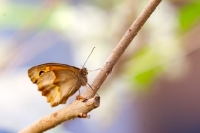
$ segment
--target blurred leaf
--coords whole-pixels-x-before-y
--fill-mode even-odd
[[[7,5],[9,6],[4,6],[0,7],[0,14],[1,12],[0,21],[0,27],[11,27],[20,26],[24,24],[25,21],[26,23],[27,18],[29,18],[31,14],[34,10],[31,7],[19,5],[18,6],[12,5]]]
[[[37,27],[38,28],[52,28],[50,27],[49,27],[49,23],[52,13],[58,8],[56,8],[59,3],[55,3],[55,4],[51,6],[50,4],[48,5],[41,5],[41,7],[29,5],[10,4],[2,6],[0,4],[0,28],[6,28],[4,27],[15,28],[22,27],[33,28]]]
[[[190,4],[186,5],[180,10],[179,14],[179,18],[180,28],[184,31],[186,31],[194,26],[194,25],[199,23],[200,17],[200,1],[198,0],[194,1],[193,0]]]
[[[153,81],[154,81],[155,77],[157,77],[157,76],[160,71],[161,69],[162,71],[162,69],[158,67],[159,68],[153,68],[143,72],[137,74],[139,75],[135,75],[134,81],[135,80],[137,84],[137,85],[141,87],[145,87],[145,88],[150,86]]]
[[[163,67],[165,66],[161,65],[163,62],[163,58],[161,54],[157,49],[146,46],[137,53],[133,58],[131,62],[132,67],[128,71],[129,74],[131,75],[132,83],[138,87],[143,88],[148,88],[154,80],[158,75],[160,73],[164,70]]]

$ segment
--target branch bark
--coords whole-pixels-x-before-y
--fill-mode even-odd
[[[27,127],[21,131],[19,132],[22,133],[38,133],[43,132],[56,126],[65,121],[79,117],[83,118],[87,117],[87,113],[96,108],[100,105],[100,99],[98,96],[94,97],[95,94],[89,87],[84,94],[82,96],[88,99],[83,101],[79,100],[75,100],[72,104],[50,115],[44,117]],[[107,77],[111,72],[114,66],[117,62],[128,46],[150,16],[162,0],[150,0],[149,2],[144,9],[136,19],[129,29],[127,31],[109,57],[99,72],[91,85],[95,92],[97,92]]]

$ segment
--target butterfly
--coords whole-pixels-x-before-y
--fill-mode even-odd
[[[87,76],[88,72],[86,68],[85,67],[79,68],[65,64],[55,63],[45,63],[47,64],[43,64],[36,66],[33,67],[28,70],[28,75],[33,83],[38,85],[38,91],[41,91],[43,96],[46,96],[47,100],[47,102],[49,102],[52,107],[54,107],[60,104],[65,104],[69,97],[70,97],[75,94],[76,91],[80,89],[81,86],[85,86],[87,83]]]

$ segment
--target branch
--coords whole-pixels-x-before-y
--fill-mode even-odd
[[[91,85],[93,89],[94,89],[96,93],[107,77],[111,72],[114,66],[117,62],[126,49],[138,32],[139,31],[150,16],[162,0],[150,0],[150,1],[139,15],[131,26],[126,32],[125,34],[115,48],[98,74]],[[94,96],[96,94],[88,88],[84,94],[83,93],[83,97],[90,98]]]
[[[84,94],[82,96],[89,99],[90,100],[85,100],[83,101],[79,100],[75,100],[72,104],[50,115],[44,117],[27,127],[20,132],[21,133],[38,133],[43,132],[56,126],[65,121],[79,117],[83,118],[87,117],[87,113],[96,108],[100,105],[100,99],[98,96],[94,97],[95,94],[89,87]],[[95,92],[97,92],[107,77],[111,72],[114,66],[117,62],[128,46],[149,17],[156,8],[161,1],[162,0],[150,0],[150,1],[131,26],[127,31],[109,57],[104,65],[96,77],[91,85]]]
[[[95,108],[99,106],[100,102],[100,98],[99,97],[95,97],[88,100],[83,101],[79,100],[75,100],[72,104],[50,115],[48,115],[33,123],[24,129],[25,130],[20,131],[20,133],[40,133],[52,128],[60,124],[65,121],[67,121],[73,119],[77,117],[81,118],[85,118],[88,117],[87,114],[89,112]]]

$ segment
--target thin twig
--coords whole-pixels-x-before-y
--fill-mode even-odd
[[[136,19],[129,29],[127,30],[125,34],[115,48],[100,71],[96,77],[91,85],[93,89],[94,89],[96,93],[107,77],[111,72],[114,66],[117,62],[126,49],[138,32],[142,27],[146,21],[150,16],[155,9],[162,0],[150,0],[150,1],[144,9]],[[94,96],[95,94],[91,89],[87,89],[83,96],[84,97],[90,98]]]
[[[94,97],[95,94],[89,87],[84,94],[81,96],[88,98],[92,98],[88,100],[83,102],[79,100],[75,100],[72,104],[52,114],[44,117],[27,127],[20,132],[21,133],[38,133],[43,132],[56,126],[65,121],[79,117],[86,117],[88,112],[99,106],[100,101],[99,97]],[[135,36],[136,36],[138,32],[142,27],[143,25],[162,0],[150,0],[150,1],[145,8],[137,18],[135,21],[127,31],[116,47],[111,54],[104,65],[99,72],[91,85],[95,92],[97,92],[107,77],[111,72],[114,66],[117,62]]]

